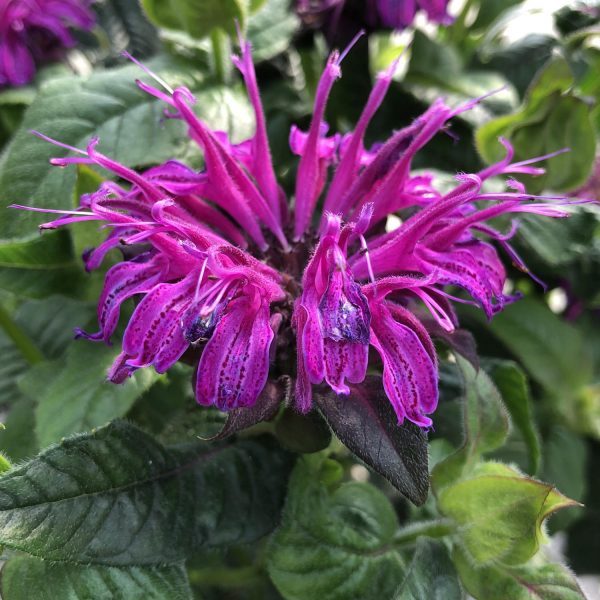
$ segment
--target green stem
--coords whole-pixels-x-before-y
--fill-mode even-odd
[[[448,29],[448,39],[451,43],[458,44],[463,40],[466,30],[466,19],[472,7],[477,0],[466,0],[466,1],[461,12],[457,17],[453,24]]]
[[[29,337],[14,321],[4,307],[0,306],[0,326],[13,342],[27,362],[31,365],[36,364],[44,360],[44,356]]]
[[[218,567],[217,566],[204,569],[191,570],[189,574],[190,583],[197,585],[216,586],[222,588],[238,588],[255,584],[262,583],[262,578],[254,566],[235,568]]]
[[[455,525],[450,519],[437,519],[435,520],[423,521],[412,524],[402,528],[394,535],[394,545],[408,545],[414,543],[418,537],[423,536],[435,538],[442,538],[455,532]]]
[[[213,58],[213,65],[215,76],[219,82],[225,84],[230,82],[232,70],[230,58],[231,50],[231,45],[229,37],[221,28],[214,28],[211,32],[210,36]]]

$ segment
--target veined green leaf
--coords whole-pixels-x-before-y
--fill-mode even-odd
[[[405,579],[394,597],[394,600],[462,600],[464,596],[456,571],[453,565],[447,548],[442,542],[421,538],[417,542],[417,547]]]
[[[3,207],[13,203],[49,208],[70,209],[77,170],[73,168],[60,169],[49,164],[50,158],[65,156],[68,151],[32,136],[29,130],[36,130],[72,146],[85,148],[91,137],[100,137],[99,151],[130,167],[144,167],[183,155],[193,144],[186,135],[184,124],[172,119],[165,121],[163,111],[166,104],[137,89],[135,78],[148,79],[138,66],[133,65],[95,73],[86,78],[72,76],[49,81],[42,89],[26,113],[23,124],[8,147],[0,169],[0,199]],[[201,87],[202,75],[186,63],[160,58],[149,62],[148,66],[171,85],[185,85],[198,92],[196,109],[214,128],[227,131],[237,140],[251,132],[252,119],[248,101],[239,87],[228,88],[207,84]],[[46,214],[14,211],[0,221],[0,239],[14,239],[33,235],[38,224],[48,219]]]
[[[461,545],[476,564],[489,564],[500,561],[509,565],[518,565],[526,562],[537,552],[544,538],[541,526],[544,519],[557,510],[579,504],[557,492],[551,485],[525,477],[510,467],[497,463],[482,463],[473,472],[470,477],[446,487],[438,494],[438,506],[441,513],[455,521],[460,531],[459,540]]]
[[[551,600],[585,600],[585,597],[574,576],[564,567],[558,564],[546,564],[535,560],[524,566],[511,568],[504,565],[477,567],[457,548],[453,554],[453,561],[459,572],[462,580],[469,593],[475,597],[487,600]]]
[[[268,571],[277,588],[286,600],[305,600],[309,598],[321,598],[325,600],[345,600],[349,598],[360,598],[364,600],[390,598],[403,579],[403,561],[393,545],[393,537],[398,524],[393,508],[383,493],[371,485],[358,483],[345,483],[336,487],[336,483],[328,483],[328,463],[319,455],[303,456],[292,475],[281,526],[272,537],[268,551]]]
[[[2,596],[4,600],[80,600],[192,600],[192,594],[188,584],[185,569],[181,566],[141,567],[128,567],[88,566],[65,563],[52,563],[35,558],[21,556],[12,558],[2,568],[1,583]]]
[[[44,362],[37,365],[22,378],[19,385],[22,392],[36,401],[36,433],[42,448],[69,435],[90,430],[125,415],[138,397],[144,393],[157,379],[156,373],[151,369],[141,369],[125,382],[117,386],[106,380],[106,373],[119,352],[116,348],[81,340],[70,344],[64,360]]]
[[[71,437],[47,449],[31,460],[13,468],[0,477],[0,543],[46,560],[66,561],[83,565],[130,566],[178,564],[195,549],[254,541],[272,530],[278,521],[292,457],[269,439],[247,439],[231,445],[214,445],[203,443],[166,447],[132,425],[117,421],[90,433]]]
[[[436,465],[432,473],[432,481],[433,489],[437,492],[445,486],[459,478],[479,461],[482,454],[495,450],[501,446],[507,437],[510,426],[508,414],[498,391],[489,377],[482,369],[476,371],[472,364],[460,355],[455,356],[463,377],[465,393],[463,410],[465,429],[465,436],[463,445],[453,454]]]

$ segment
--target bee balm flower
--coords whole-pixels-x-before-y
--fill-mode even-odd
[[[365,131],[390,86],[394,67],[379,75],[354,131],[328,137],[324,114],[329,92],[341,73],[341,57],[336,51],[330,56],[317,88],[313,118],[307,133],[293,127],[290,137],[291,149],[300,156],[294,201],[289,203],[276,181],[249,43],[234,62],[243,75],[256,118],[256,132],[251,139],[236,145],[193,113],[194,95],[186,88],[158,88],[138,81],[140,88],[166,103],[172,117],[186,122],[189,135],[203,151],[205,167],[199,172],[173,160],[139,174],[101,154],[94,138],[85,150],[50,141],[75,154],[52,160],[59,167],[74,163],[99,165],[129,185],[108,180],[94,193],[82,196],[80,208],[63,214],[41,228],[53,228],[79,221],[98,220],[111,230],[106,241],[84,256],[87,269],[96,269],[109,249],[127,246],[129,257],[108,270],[98,306],[99,332],[78,335],[107,342],[114,332],[123,301],[134,296],[140,299],[126,328],[120,353],[108,376],[119,383],[136,370],[151,366],[164,373],[189,350],[197,356],[196,396],[199,403],[226,410],[254,405],[269,376],[289,375],[295,379],[295,404],[302,412],[311,409],[313,384],[327,385],[338,394],[349,394],[348,383],[359,384],[365,379],[371,345],[382,359],[382,385],[401,423],[405,418],[423,427],[431,425],[430,415],[437,406],[437,367],[435,350],[427,330],[412,310],[419,304],[427,308],[443,329],[451,331],[457,325],[451,302],[457,299],[447,286],[462,288],[490,317],[516,298],[503,294],[506,275],[497,247],[526,269],[508,242],[515,229],[502,234],[487,223],[500,214],[528,212],[557,218],[568,214],[553,203],[527,194],[521,184],[509,178],[507,192],[488,194],[481,189],[487,178],[504,174],[541,173],[530,161],[513,163],[511,145],[503,139],[507,158],[477,174],[459,175],[456,187],[448,193],[437,192],[432,177],[411,174],[412,157],[455,116],[473,106],[480,98],[453,109],[440,100],[409,126],[394,133],[386,142],[367,149],[364,144]],[[390,214],[410,214],[397,229],[386,233],[381,226]],[[295,347],[296,365],[289,359]]]

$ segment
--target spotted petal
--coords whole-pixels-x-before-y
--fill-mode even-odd
[[[255,293],[254,298],[243,295],[231,301],[204,350],[198,366],[196,386],[196,400],[203,405],[215,405],[221,410],[227,411],[235,408],[253,405],[264,387],[267,379],[269,368],[269,350],[274,334],[269,322],[269,305],[260,298],[259,294]]]
[[[372,301],[371,344],[378,350],[383,362],[383,382],[386,393],[401,424],[405,418],[422,427],[429,427],[433,422],[425,415],[434,411],[438,401],[437,378],[437,366],[429,353],[424,347],[419,336],[412,328],[395,320],[385,302]]]

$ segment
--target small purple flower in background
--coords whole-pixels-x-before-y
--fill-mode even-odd
[[[428,21],[439,24],[448,25],[452,23],[452,19],[447,12],[447,6],[450,0],[371,0],[368,4],[373,20],[380,23],[385,27],[396,29],[401,29],[411,26],[418,11],[423,11],[427,17]]]
[[[93,27],[95,20],[94,15],[90,8],[90,0],[0,0],[0,86],[18,86],[25,85],[33,79],[37,64],[59,59],[66,48],[74,46],[75,42],[69,27],[88,30]]]
[[[362,28],[387,28],[401,30],[411,26],[417,14],[422,12],[430,22],[443,25],[450,25],[453,20],[446,10],[450,0],[364,0],[357,1],[350,0],[296,0],[296,9],[303,22],[309,26],[316,27],[324,27],[330,38],[337,39],[338,27],[345,29],[352,29],[352,35]]]
[[[389,89],[395,65],[379,76],[353,132],[328,136],[324,115],[329,92],[341,73],[341,55],[332,52],[318,85],[312,121],[307,133],[293,127],[289,143],[299,158],[294,202],[290,204],[276,181],[249,43],[242,43],[242,55],[234,62],[243,75],[256,117],[256,133],[250,140],[234,145],[223,132],[214,131],[193,113],[194,96],[183,86],[174,90],[155,76],[163,90],[138,81],[139,88],[167,103],[170,116],[185,121],[190,136],[203,150],[205,168],[199,172],[173,160],[139,174],[99,153],[96,138],[83,150],[49,140],[76,155],[52,159],[53,165],[94,164],[109,170],[128,185],[106,180],[95,193],[82,196],[79,210],[41,212],[61,212],[61,218],[41,226],[44,230],[80,221],[100,221],[111,230],[105,242],[84,256],[87,270],[98,268],[109,249],[127,246],[129,258],[108,269],[98,307],[99,332],[78,335],[108,342],[116,327],[122,302],[134,296],[141,298],[125,330],[121,352],[108,376],[118,384],[139,368],[151,366],[164,373],[187,352],[197,356],[196,396],[199,403],[226,410],[254,405],[270,376],[289,375],[296,379],[295,406],[304,413],[312,407],[312,385],[326,385],[340,395],[365,380],[371,345],[381,358],[382,384],[401,424],[406,419],[427,428],[437,404],[437,360],[429,332],[416,315],[426,308],[441,327],[450,332],[458,325],[451,302],[473,302],[491,316],[516,299],[503,293],[506,274],[495,246],[502,248],[516,266],[527,269],[508,243],[517,226],[504,234],[487,223],[501,214],[526,212],[553,217],[568,215],[548,199],[528,195],[521,183],[509,178],[507,192],[487,193],[481,188],[488,178],[505,174],[538,174],[544,171],[530,164],[549,157],[514,163],[511,145],[505,140],[506,158],[476,174],[458,175],[456,188],[444,194],[437,191],[432,176],[411,174],[411,162],[416,153],[455,116],[473,107],[481,98],[452,109],[440,100],[409,126],[367,150],[363,135]],[[396,229],[385,231],[388,215],[410,214]],[[454,296],[461,287],[473,300]],[[290,360],[295,346],[296,367]]]

